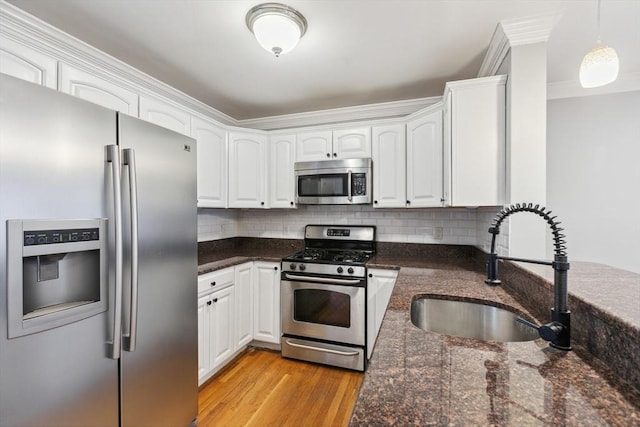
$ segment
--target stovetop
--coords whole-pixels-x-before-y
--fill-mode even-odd
[[[373,254],[363,251],[358,251],[334,249],[322,249],[308,248],[283,259],[286,261],[309,262],[344,264],[363,265],[371,258]]]

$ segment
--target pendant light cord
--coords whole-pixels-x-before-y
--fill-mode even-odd
[[[601,44],[601,0],[598,0],[597,15],[598,34],[597,39],[597,44]]]

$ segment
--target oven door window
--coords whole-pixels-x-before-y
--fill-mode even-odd
[[[303,197],[341,196],[348,196],[348,175],[343,173],[339,173],[337,174],[303,175],[298,177],[298,196]]]
[[[348,328],[351,326],[351,312],[350,295],[338,292],[316,289],[299,289],[294,291],[294,320],[303,322],[327,325]]]

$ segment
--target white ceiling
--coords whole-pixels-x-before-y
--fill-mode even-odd
[[[281,0],[302,13],[308,21],[308,31],[294,51],[277,58],[260,48],[245,24],[245,13],[261,0],[7,0],[13,4],[72,35],[215,108],[238,120],[442,95],[445,82],[476,77],[492,35],[499,21],[541,14],[561,13],[562,17],[554,29],[548,43],[548,83],[575,83],[581,58],[594,45],[597,38],[597,0]],[[640,0],[602,0],[602,41],[616,49],[620,58],[621,75],[640,75]]]

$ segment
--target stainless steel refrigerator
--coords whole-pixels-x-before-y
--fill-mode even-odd
[[[36,85],[0,74],[0,425],[76,426],[187,426],[197,418],[197,302],[196,141],[166,129]]]

